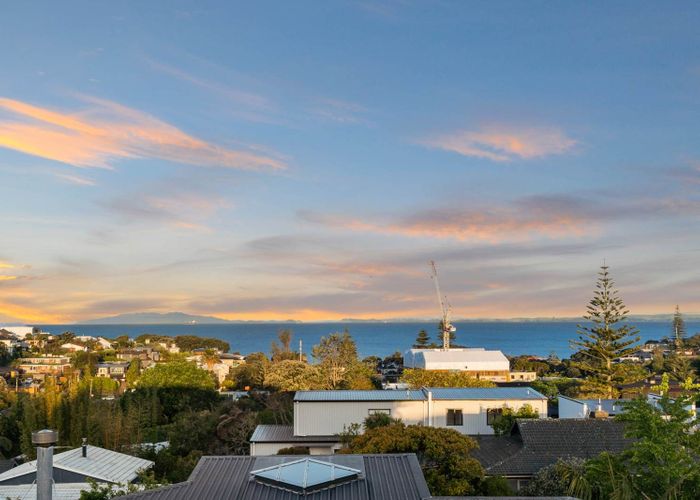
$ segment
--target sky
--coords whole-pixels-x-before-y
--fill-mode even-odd
[[[566,317],[582,315],[593,293],[597,270],[605,262],[632,314],[700,312],[700,6],[695,2],[586,2],[340,1],[254,2],[172,1],[14,2],[4,6],[0,25],[0,322],[66,323],[136,311],[177,311],[245,320],[308,320],[434,318],[440,313],[427,262],[436,261],[441,285],[457,318]]]

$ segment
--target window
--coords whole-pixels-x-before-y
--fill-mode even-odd
[[[493,409],[487,409],[487,425],[491,426],[493,423],[496,417],[502,415],[503,411],[503,408],[495,408]]]
[[[391,410],[389,409],[369,409],[368,412],[369,415],[380,414],[391,415]]]
[[[447,421],[446,426],[463,426],[463,414],[461,409],[447,409]]]

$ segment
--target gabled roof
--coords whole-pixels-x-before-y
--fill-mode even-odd
[[[187,482],[125,496],[124,499],[163,500],[215,499],[220,500],[302,500],[423,500],[431,497],[415,454],[388,454],[383,455],[347,455],[313,456],[314,460],[326,462],[360,471],[358,478],[329,488],[310,492],[298,493],[251,479],[251,471],[299,460],[299,456],[276,456],[266,457],[234,456],[202,457]]]
[[[276,425],[258,425],[250,439],[250,443],[286,443],[290,442],[311,443],[324,443],[322,442],[336,443],[340,440],[339,436],[294,436],[292,426]]]
[[[293,401],[398,401],[421,401],[425,399],[425,396],[421,390],[320,390],[316,391],[297,391]]]
[[[432,398],[435,400],[546,400],[547,398],[537,391],[529,387],[495,387],[491,388],[427,388],[424,390],[432,392]]]
[[[91,491],[91,485],[87,483],[55,483],[52,488],[52,500],[74,500],[79,499],[82,491]],[[0,498],[5,498],[25,500],[33,499],[37,499],[37,492],[36,483],[32,484],[10,485],[0,485]]]
[[[501,446],[510,448],[514,452],[505,458],[489,463],[482,463],[489,475],[524,476],[533,475],[541,469],[555,463],[559,460],[573,457],[586,459],[595,457],[603,452],[619,453],[629,446],[631,440],[624,437],[624,428],[623,423],[608,419],[519,419],[510,438],[497,438],[487,444],[492,449],[491,456],[495,453],[492,447]],[[513,439],[519,437],[522,445],[513,447]],[[504,440],[499,446],[498,439]],[[482,459],[489,457],[482,454]]]
[[[53,455],[53,467],[93,478],[99,481],[113,483],[126,483],[134,481],[137,477],[137,473],[142,469],[146,469],[154,465],[152,461],[90,445],[87,445],[87,457],[83,457],[81,447]],[[9,479],[35,473],[36,469],[36,459],[9,470],[0,475],[0,483]]]

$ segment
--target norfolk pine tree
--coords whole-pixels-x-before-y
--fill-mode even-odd
[[[618,364],[613,363],[613,359],[628,355],[635,351],[635,344],[639,341],[638,330],[632,326],[624,324],[629,312],[614,286],[614,283],[608,272],[608,266],[602,265],[594,294],[587,308],[587,313],[583,318],[593,324],[589,326],[578,325],[578,339],[570,342],[572,348],[579,348],[578,354],[581,360],[577,366],[589,374],[596,385],[605,393],[606,397],[611,398],[615,397],[615,383],[625,381]]]
[[[425,329],[421,329],[418,333],[417,337],[413,346],[414,348],[419,349],[424,349],[429,347],[430,341],[430,337]]]
[[[684,321],[678,305],[676,305],[675,311],[673,319],[673,329],[672,333],[675,340],[675,345],[676,349],[681,349],[683,346],[686,334],[686,329]]]

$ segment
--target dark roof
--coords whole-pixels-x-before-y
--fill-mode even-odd
[[[268,443],[285,443],[289,442],[320,443],[325,442],[336,443],[340,441],[340,437],[336,435],[324,436],[294,436],[292,426],[276,425],[258,425],[250,439],[250,442],[259,443],[267,442]]]
[[[278,464],[299,460],[299,456],[278,456],[262,457],[240,456],[210,456],[201,458],[187,482],[128,495],[123,499],[162,500],[191,500],[195,499],[240,500],[296,500],[302,498],[312,500],[394,500],[421,500],[431,497],[415,454],[387,454],[383,455],[348,455],[314,456],[315,459],[361,470],[359,479],[303,495],[258,482],[251,477],[251,471]]]
[[[612,420],[587,418],[589,419],[522,419],[518,420],[512,437],[504,440],[501,446],[515,451],[509,457],[483,465],[489,475],[524,476],[533,475],[541,469],[555,463],[560,459],[575,457],[585,459],[592,458],[605,451],[613,453],[622,452],[632,441],[624,437],[623,423]],[[492,451],[482,451],[484,457],[497,460],[497,452],[492,449],[500,445],[495,440],[487,445]],[[521,439],[521,446],[513,445],[513,439]]]

